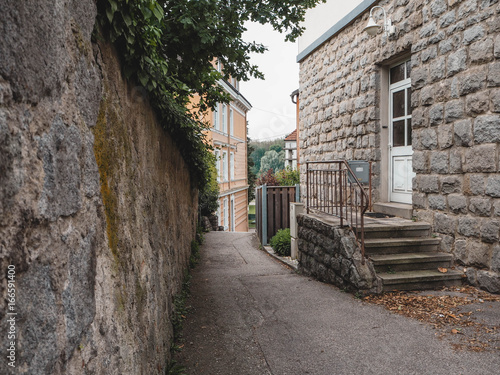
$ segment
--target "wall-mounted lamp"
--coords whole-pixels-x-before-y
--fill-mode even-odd
[[[384,8],[380,6],[374,6],[370,11],[369,20],[367,25],[364,29],[368,34],[372,36],[376,34],[381,26],[376,23],[373,18],[372,13],[374,9],[378,8],[382,9],[384,16],[384,24],[383,26],[384,32],[387,36],[395,34],[395,27],[392,23],[391,19],[388,19]]]

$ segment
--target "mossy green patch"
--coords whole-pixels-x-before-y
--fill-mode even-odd
[[[106,219],[106,230],[109,246],[114,257],[118,262],[119,258],[118,246],[119,244],[119,227],[120,219],[118,209],[118,204],[117,187],[119,174],[123,161],[127,167],[131,164],[131,146],[124,123],[118,114],[118,110],[104,97],[101,101],[96,125],[93,129],[94,137],[94,152],[100,175],[100,184]]]
[[[76,46],[81,55],[85,56],[88,65],[91,65],[92,50],[89,41],[86,41],[78,24],[74,19],[71,19],[71,29],[73,33],[75,41]]]

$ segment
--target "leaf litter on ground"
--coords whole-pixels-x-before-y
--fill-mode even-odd
[[[500,296],[491,294],[471,286],[445,288],[438,292],[406,292],[402,291],[390,292],[378,295],[370,295],[363,298],[365,302],[384,306],[390,311],[431,325],[438,330],[437,336],[441,338],[451,335],[456,342],[451,344],[457,350],[465,349],[475,351],[500,351],[500,321],[494,325],[478,321],[474,313],[480,313],[482,309],[473,309],[469,312],[464,306],[475,304],[483,304],[487,302],[500,302]]]

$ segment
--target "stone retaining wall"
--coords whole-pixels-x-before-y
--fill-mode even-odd
[[[299,214],[298,219],[298,229],[299,271],[312,276],[321,281],[333,284],[350,291],[356,291],[368,293],[380,293],[381,285],[376,277],[373,265],[368,261],[362,264],[361,250],[350,228],[342,228],[306,214]]]
[[[158,123],[142,89],[129,84],[123,78],[119,61],[112,47],[102,39],[97,46],[90,41],[96,18],[95,0],[24,0],[19,2],[3,2],[0,14],[0,302],[1,338],[0,373],[37,374],[163,374],[169,357],[172,334],[171,315],[174,295],[179,292],[188,263],[196,226],[197,192],[191,188],[187,167],[174,143]],[[7,366],[7,304],[6,276],[8,264],[15,266],[16,358],[15,369]]]
[[[385,0],[372,4],[383,6],[396,27],[396,35],[387,37],[380,33],[373,37],[362,31],[368,20],[369,9],[302,60],[300,66],[300,155],[303,178],[307,161],[342,159],[373,160],[373,198],[375,202],[388,200],[383,186],[389,178],[383,171],[388,159],[383,156],[388,147],[386,121],[382,112],[387,112],[387,93],[383,91],[389,65],[404,57],[411,57],[413,169],[416,174],[413,184],[413,207],[416,218],[432,224],[434,232],[443,238],[441,249],[454,255],[456,263],[466,267],[469,281],[492,292],[500,293],[500,5],[497,0]]]

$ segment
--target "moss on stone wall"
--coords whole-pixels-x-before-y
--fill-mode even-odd
[[[106,220],[106,230],[109,247],[117,263],[124,264],[126,257],[119,253],[120,235],[120,222],[118,190],[119,177],[124,173],[130,177],[127,193],[131,192],[135,199],[135,188],[133,183],[135,172],[132,167],[132,147],[127,128],[120,114],[120,104],[110,99],[113,97],[107,84],[105,84],[103,97],[100,104],[96,125],[93,129],[94,137],[94,151],[100,175],[100,186]]]
[[[94,151],[100,175],[100,185],[106,219],[106,231],[108,239],[108,246],[116,259],[118,256],[118,231],[119,221],[117,203],[117,197],[112,188],[112,177],[116,166],[117,150],[114,146],[110,127],[108,127],[107,113],[109,105],[104,97],[100,104],[99,112],[96,125],[93,129],[94,137]]]
[[[77,48],[81,55],[85,56],[87,63],[91,63],[90,59],[92,55],[91,51],[90,42],[86,41],[78,24],[73,18],[71,21],[71,28],[74,38],[75,44]]]

